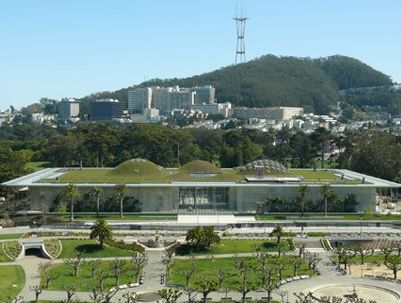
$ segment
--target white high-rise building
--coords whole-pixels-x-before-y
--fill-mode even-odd
[[[187,88],[180,88],[177,86],[172,88],[174,89],[169,93],[168,104],[169,111],[171,111],[175,109],[178,109],[191,110],[191,108],[194,104],[195,96],[196,93]]]
[[[151,107],[159,109],[160,113],[160,115],[164,115],[168,114],[169,110],[169,95],[173,88],[171,87],[163,88],[165,87],[159,88],[161,87],[155,87],[151,89],[153,89],[152,98],[152,102]]]
[[[66,121],[71,119],[72,118],[78,117],[80,110],[80,103],[74,99],[64,98],[58,104],[59,119],[63,121]]]
[[[195,104],[214,104],[215,102],[215,89],[213,86],[209,85],[205,85],[205,86],[191,88],[191,91],[193,91],[196,93],[195,96],[195,101],[194,99]]]
[[[147,109],[151,108],[152,102],[152,88],[148,87],[144,87],[146,88],[137,88],[129,91],[128,94],[128,110],[131,112],[138,112],[142,113],[145,109]]]

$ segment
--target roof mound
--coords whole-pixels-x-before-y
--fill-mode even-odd
[[[252,172],[256,172],[260,170],[267,173],[271,173],[288,174],[289,170],[283,165],[276,161],[275,161],[268,159],[262,159],[258,160],[255,160],[246,164],[246,165],[238,167],[235,168],[249,173]]]
[[[130,160],[126,161],[120,164],[111,171],[111,174],[118,175],[130,175],[145,176],[161,174],[165,174],[165,169],[162,167],[148,160],[140,158]]]
[[[188,174],[221,174],[222,172],[220,168],[209,162],[200,160],[196,160],[190,162],[186,164],[180,168],[180,171],[185,173]]]

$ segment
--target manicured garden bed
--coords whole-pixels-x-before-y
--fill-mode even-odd
[[[220,254],[243,253],[251,253],[256,251],[256,247],[260,247],[262,251],[266,251],[273,252],[277,251],[277,242],[274,240],[236,240],[225,239],[220,241],[220,243],[209,249],[194,250],[192,245],[186,244],[177,247],[176,252],[177,255],[188,255],[192,253],[197,254]],[[284,239],[282,241],[287,244],[287,250],[291,250],[291,246],[288,240]]]
[[[74,250],[76,250],[80,252],[84,252],[84,256],[90,258],[118,257],[126,257],[131,256],[135,253],[131,250],[118,248],[105,245],[101,248],[100,244],[95,240],[61,240],[62,247],[62,251],[58,258],[74,258],[75,256]]]
[[[238,285],[240,277],[238,272],[235,267],[233,258],[217,258],[212,261],[209,259],[199,259],[195,260],[196,272],[190,280],[190,285],[195,285],[199,281],[200,277],[204,277],[216,280],[215,274],[218,269],[222,270],[226,273],[227,277],[223,283],[223,286],[234,290]],[[170,271],[170,275],[169,282],[175,285],[181,286],[185,286],[185,278],[182,271],[191,267],[191,260],[176,260]],[[293,277],[293,269],[292,262],[299,257],[290,256],[280,257],[280,258],[271,256],[268,261],[271,266],[274,266],[281,262],[285,263],[285,268],[282,272],[282,278]],[[258,288],[260,281],[260,273],[255,269],[250,269],[249,274],[249,281]],[[314,274],[309,269],[305,261],[298,271],[298,275],[306,274],[310,275]],[[257,269],[257,263],[255,258],[242,258],[250,261],[251,266],[255,266]],[[275,281],[277,281],[277,273],[274,276]]]
[[[91,291],[92,288],[98,285],[97,277],[92,277],[91,269],[88,264],[84,264],[80,269],[76,278],[72,267],[64,264],[56,264],[51,266],[50,272],[56,276],[55,280],[50,281],[49,290],[63,290],[69,286],[76,286],[78,291]],[[134,277],[131,264],[129,260],[125,260],[120,279],[119,285],[128,284],[136,282],[136,277]],[[115,280],[111,268],[112,261],[104,261],[99,268],[107,273],[107,277],[104,282],[104,289],[107,290],[115,286]],[[43,278],[41,284],[44,284]]]
[[[22,289],[24,285],[25,281],[25,275],[23,270],[21,266],[14,265],[6,266],[0,266],[0,303],[7,303],[11,301],[10,299],[14,298]]]
[[[4,240],[17,239],[22,238],[20,237],[24,234],[16,233],[18,234],[0,234],[0,240]]]

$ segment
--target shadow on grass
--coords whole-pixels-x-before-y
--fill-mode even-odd
[[[203,248],[197,249],[195,249],[192,245],[188,244],[183,244],[178,247],[177,247],[175,251],[176,255],[183,256],[194,254],[203,254],[210,253],[212,252],[208,249]]]
[[[265,242],[261,245],[263,251],[264,250],[272,250],[277,247],[277,243],[275,242]]]
[[[76,247],[76,250],[84,254],[93,254],[99,251],[103,250],[103,248],[99,245],[101,244],[84,244]]]

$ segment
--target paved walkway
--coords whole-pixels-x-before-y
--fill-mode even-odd
[[[317,269],[320,273],[320,275],[307,280],[301,280],[282,285],[279,289],[288,292],[289,302],[296,302],[293,293],[305,292],[306,293],[320,285],[331,284],[360,284],[385,287],[401,294],[401,284],[392,282],[380,281],[364,278],[353,278],[349,276],[344,276],[340,274],[332,263],[327,252],[321,249],[320,240],[316,238],[310,238],[304,239],[296,238],[296,246],[304,244],[307,251],[315,253],[319,256],[320,260],[317,265]],[[163,250],[158,249],[147,250],[149,259],[147,264],[144,269],[144,283],[138,287],[119,291],[111,302],[117,303],[124,293],[129,292],[135,292],[139,293],[150,292],[156,292],[165,287],[160,282],[160,276],[164,271],[164,265],[162,264]],[[18,265],[22,266],[26,274],[26,283],[20,294],[27,300],[34,300],[34,294],[29,287],[38,285],[40,281],[38,270],[39,263],[47,261],[46,259],[40,258],[33,256],[28,256],[16,262],[0,263],[0,266],[5,265]],[[42,300],[62,300],[66,298],[66,291],[48,291],[44,290],[39,298]],[[237,292],[214,292],[207,296],[214,301],[218,301],[228,296],[234,300],[240,300],[241,295]],[[246,297],[253,300],[259,300],[266,296],[266,292],[262,291],[252,291]],[[74,298],[80,301],[90,301],[90,296],[89,292],[78,292]],[[214,255],[214,258],[222,258],[233,257],[235,254],[222,254],[218,255]],[[184,294],[179,300],[179,303],[188,300]],[[252,253],[243,253],[238,256],[250,256],[255,255]],[[280,298],[277,293],[273,293],[273,298],[280,301]],[[210,254],[196,257],[199,258],[211,258]],[[56,259],[53,263],[62,263],[64,260]],[[101,258],[104,260],[111,260],[116,258]],[[197,293],[197,299],[201,299],[201,295]],[[177,257],[177,259],[183,259],[188,257]],[[120,258],[123,259],[130,259],[130,257]]]

